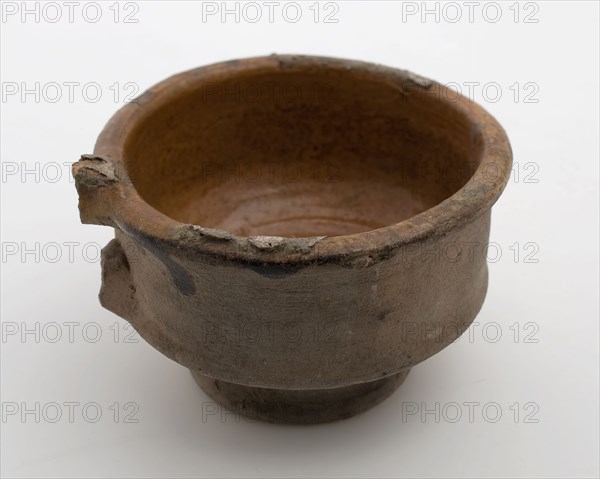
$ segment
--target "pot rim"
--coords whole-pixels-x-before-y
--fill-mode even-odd
[[[502,193],[510,176],[512,161],[512,152],[506,133],[492,115],[471,100],[440,84],[403,70],[366,62],[319,56],[274,55],[248,58],[217,63],[176,74],[153,86],[135,100],[117,111],[102,130],[94,149],[94,156],[111,162],[117,180],[110,190],[108,211],[109,223],[134,237],[157,244],[170,245],[180,250],[247,263],[295,264],[332,261],[340,262],[366,256],[366,265],[400,246],[446,235],[451,230],[460,228],[490,209]],[[297,69],[304,71],[311,69],[324,69],[351,70],[405,91],[409,88],[439,91],[434,100],[447,103],[471,122],[473,133],[480,136],[482,142],[480,163],[471,178],[460,189],[440,203],[406,220],[377,229],[342,236],[301,238],[264,236],[236,236],[223,230],[182,223],[157,210],[142,198],[127,175],[125,160],[125,148],[130,134],[135,131],[141,122],[178,95],[201,82],[208,81],[218,82],[224,79],[249,74]],[[492,167],[497,174],[490,178],[486,171]]]

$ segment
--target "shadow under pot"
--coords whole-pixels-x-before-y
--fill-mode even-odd
[[[437,83],[402,70],[348,60],[303,56],[274,55],[211,65],[176,75],[153,87],[117,112],[102,131],[92,155],[84,155],[73,167],[82,222],[114,227],[116,237],[103,249],[101,305],[130,322],[148,343],[189,370],[206,393],[223,406],[248,417],[274,422],[313,423],[343,419],[370,408],[387,397],[405,380],[410,368],[454,342],[468,327],[482,307],[488,282],[485,254],[490,224],[490,209],[505,187],[511,168],[511,149],[503,128],[480,106]]]

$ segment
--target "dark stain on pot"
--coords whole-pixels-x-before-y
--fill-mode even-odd
[[[271,279],[281,279],[286,278],[298,272],[302,269],[301,267],[280,265],[273,265],[265,263],[260,264],[248,264],[247,267],[256,273],[257,273],[264,277]]]
[[[130,227],[124,227],[120,227],[131,236],[142,246],[162,262],[169,272],[176,287],[182,294],[187,296],[192,295],[197,291],[192,277],[180,264],[175,261],[167,254],[161,248],[160,242],[152,238],[145,235],[140,231]]]

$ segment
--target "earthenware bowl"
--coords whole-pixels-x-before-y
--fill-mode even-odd
[[[511,148],[502,127],[481,107],[437,83],[402,70],[348,60],[302,56],[275,55],[216,64],[182,73],[163,81],[117,112],[100,134],[93,155],[84,155],[73,167],[82,222],[114,227],[116,237],[103,249],[101,305],[129,321],[146,341],[171,359],[190,369],[203,390],[221,405],[247,416],[274,422],[315,423],[350,417],[384,400],[404,381],[411,367],[443,349],[465,331],[483,305],[488,280],[485,253],[490,227],[490,210],[506,184],[511,168]]]

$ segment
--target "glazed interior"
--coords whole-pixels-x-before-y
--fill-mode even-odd
[[[177,221],[226,230],[238,236],[269,235],[291,237],[348,235],[375,229],[401,222],[440,203],[460,189],[471,177],[480,160],[481,138],[455,103],[441,95],[413,85],[410,89],[400,81],[396,83],[372,71],[329,67],[313,68],[291,70],[265,69],[199,79],[164,105],[144,117],[128,137],[124,155],[128,174],[141,197],[152,206]]]

